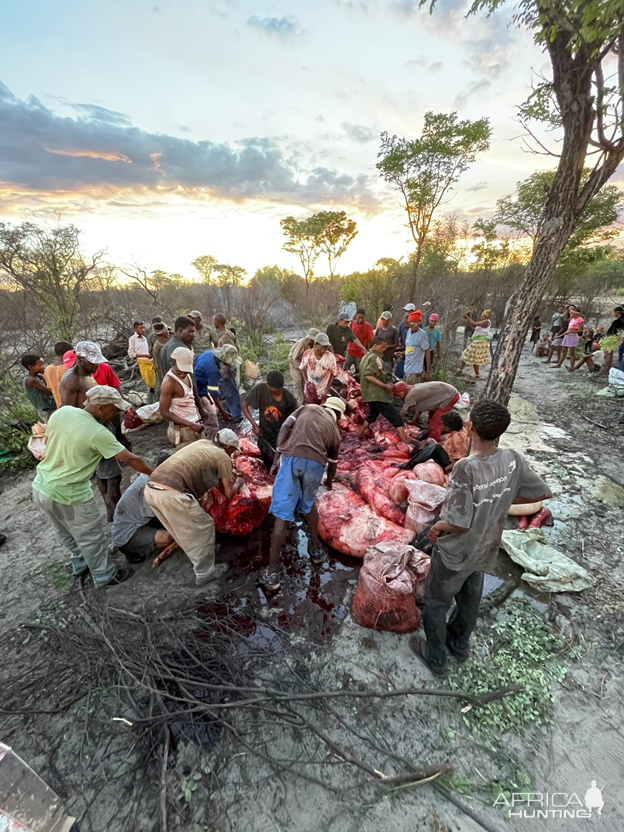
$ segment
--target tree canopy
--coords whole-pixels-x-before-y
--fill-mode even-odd
[[[297,220],[291,216],[281,219],[280,224],[287,239],[283,246],[284,250],[297,256],[301,265],[306,284],[313,278],[315,263],[322,252],[327,256],[330,276],[334,277],[336,264],[357,234],[355,221],[349,219],[344,211],[336,212],[322,211],[302,220]]]
[[[484,118],[474,121],[458,119],[457,112],[436,114],[430,111],[425,114],[421,138],[411,140],[382,132],[377,167],[383,179],[400,192],[408,220],[408,227],[416,246],[413,262],[413,282],[410,300],[415,300],[418,271],[422,257],[424,245],[431,229],[434,213],[449,196],[457,182],[475,160],[478,153],[488,150],[491,131],[488,119]]]

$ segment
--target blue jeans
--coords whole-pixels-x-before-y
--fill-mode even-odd
[[[280,466],[273,487],[270,513],[276,517],[285,521],[293,521],[295,517],[295,510],[305,515],[309,514],[314,504],[316,493],[321,483],[325,468],[317,462],[303,458],[296,457],[282,456]]]
[[[232,372],[228,378],[222,378],[219,385],[220,395],[225,401],[227,409],[235,420],[242,417],[241,400],[234,372]]]

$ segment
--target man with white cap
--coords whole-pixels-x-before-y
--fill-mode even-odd
[[[38,465],[33,487],[33,502],[48,515],[61,541],[70,552],[73,574],[78,576],[90,571],[96,588],[122,583],[132,575],[132,569],[118,569],[109,554],[109,546],[104,523],[93,495],[90,479],[101,460],[113,458],[128,465],[141,473],[151,474],[151,467],[119,443],[105,426],[119,412],[127,410],[130,406],[115,389],[108,386],[96,386],[87,391],[84,408],[63,406],[50,417],[47,428],[46,458]]]
[[[403,308],[404,314],[405,312],[403,319],[399,325],[398,330],[398,343],[399,349],[404,349],[405,347],[406,338],[407,334],[410,329],[408,322],[409,313],[416,311],[416,306],[412,303],[407,303]]]
[[[383,357],[383,366],[384,372],[388,373],[392,372],[395,351],[398,347],[398,331],[396,327],[392,325],[392,313],[389,311],[383,311],[380,317],[382,323],[375,332],[375,337],[380,337],[386,342],[386,348]]]
[[[326,333],[319,333],[315,336],[313,348],[304,352],[300,366],[306,385],[310,385],[312,390],[306,388],[305,401],[315,400],[319,403],[327,396],[333,383],[339,372],[334,353],[330,351],[330,341]]]
[[[153,471],[145,488],[145,500],[164,527],[184,551],[193,565],[196,586],[201,586],[216,579],[228,569],[226,564],[215,566],[215,523],[197,501],[220,482],[228,500],[235,495],[242,485],[242,478],[235,478],[231,457],[239,448],[238,436],[231,430],[226,428],[218,432],[214,443],[204,439],[189,444],[173,454]]]
[[[313,347],[315,338],[319,331],[317,328],[310,328],[304,337],[300,338],[292,347],[289,354],[289,362],[290,372],[294,388],[294,395],[299,405],[304,404],[304,395],[305,381],[304,376],[300,368],[302,358],[305,352]]]
[[[188,444],[204,437],[204,425],[202,420],[207,417],[204,405],[190,376],[193,372],[193,352],[185,347],[177,347],[171,354],[171,367],[163,379],[159,403],[159,412],[169,423],[167,435],[171,442],[177,447]]]
[[[92,374],[97,371],[99,365],[106,361],[98,344],[92,341],[82,341],[77,344],[75,349],[76,359],[74,365],[62,376],[59,391],[62,406],[70,405],[74,407],[83,408],[87,392],[91,388],[96,386],[97,382],[92,378]]]
[[[339,397],[329,397],[323,406],[311,404],[301,407],[287,418],[281,428],[277,442],[277,450],[272,471],[279,467],[273,488],[270,512],[275,518],[271,541],[269,566],[262,579],[263,586],[270,591],[277,591],[280,587],[279,567],[289,525],[295,518],[295,512],[303,514],[306,519],[310,535],[308,550],[313,563],[317,564],[323,561],[318,536],[318,511],[313,503],[327,464],[326,488],[331,489],[336,470],[341,440],[337,422],[345,413],[346,405]]]

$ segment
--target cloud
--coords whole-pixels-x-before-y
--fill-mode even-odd
[[[430,63],[424,55],[420,55],[418,58],[407,61],[405,65],[410,68],[426,69],[431,74],[435,74],[439,72],[443,69],[443,63],[439,61],[433,62]]]
[[[183,192],[188,196],[202,198],[213,197],[234,201],[253,199],[294,204],[310,204],[319,201],[364,204],[368,211],[375,200],[368,177],[355,177],[325,168],[306,171],[304,162],[291,152],[287,155],[275,140],[264,138],[247,138],[233,145],[206,140],[197,141],[144,131],[119,118],[120,114],[80,104],[81,115],[75,118],[60,116],[32,96],[22,101],[0,82],[0,183],[4,189],[66,195],[87,193],[102,198],[111,198],[117,191],[146,193]]]
[[[471,97],[478,94],[483,94],[491,88],[492,84],[487,78],[483,78],[480,80],[469,84],[462,92],[458,94],[453,103],[453,107],[459,109],[463,108]]]
[[[470,187],[464,188],[468,192],[476,192],[481,191],[487,189],[490,183],[486,181],[481,181]]]
[[[280,18],[260,18],[253,14],[247,21],[247,25],[256,29],[271,37],[275,37],[283,41],[290,40],[301,34],[301,29],[298,21],[296,17],[292,15],[284,16]]]
[[[342,126],[348,138],[357,143],[363,144],[377,139],[379,135],[379,131],[364,125],[347,123],[345,121]]]

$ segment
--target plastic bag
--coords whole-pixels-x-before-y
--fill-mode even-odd
[[[30,451],[37,460],[40,461],[44,460],[46,455],[46,446],[47,438],[45,434],[32,435],[29,439],[27,446]]]
[[[163,419],[163,418],[159,411],[159,402],[148,405],[146,405],[136,410],[136,415],[141,419],[143,423],[152,424],[159,424]]]
[[[357,312],[357,304],[353,301],[347,303],[343,302],[341,303],[338,318],[351,321],[355,319]]]
[[[619,368],[612,367],[609,371],[608,379],[609,389],[613,390],[617,396],[624,396],[624,371],[617,369]]]
[[[260,373],[259,364],[255,363],[248,359],[246,359],[245,364],[245,375],[248,379],[253,380],[259,378]]]
[[[413,471],[416,478],[439,486],[444,486],[445,480],[444,470],[436,463],[432,461],[427,461],[414,466]]]
[[[409,494],[409,499],[410,503],[418,503],[424,508],[430,511],[435,511],[444,501],[446,494],[446,489],[436,484],[417,479],[413,480],[406,480],[405,484]]]
[[[470,407],[470,397],[468,392],[465,392],[460,395],[458,402],[454,406],[454,408],[459,410],[466,409]]]
[[[386,541],[369,548],[366,552],[352,603],[352,619],[361,626],[377,630],[385,630],[402,633],[414,632],[420,626],[420,612],[416,605],[416,594],[422,594],[422,589],[429,567],[429,557],[410,546],[392,541]]]

